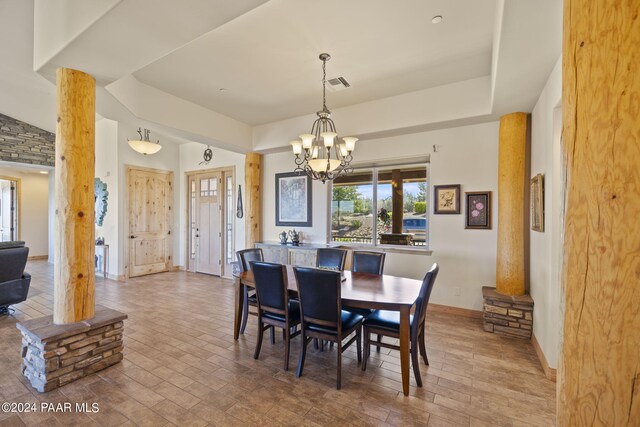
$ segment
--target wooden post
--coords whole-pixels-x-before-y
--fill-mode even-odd
[[[262,184],[262,156],[260,153],[247,153],[245,160],[245,196],[246,200],[245,205],[246,221],[245,219],[246,229],[246,247],[250,248],[254,247],[255,243],[261,241],[261,231],[262,213],[261,206]]]
[[[513,113],[501,117],[500,121],[499,136],[498,195],[498,231],[496,273],[496,291],[502,294],[516,296],[525,295],[525,230],[525,206],[529,206],[525,201],[525,170],[527,135],[527,115],[523,113]]]
[[[639,118],[640,80],[640,0],[565,0],[563,35],[563,150],[567,180],[567,188],[564,239],[563,283],[565,300],[563,338],[558,381],[558,426],[591,425],[631,426],[640,423],[640,239],[640,122]]]
[[[394,169],[392,172],[392,233],[402,233],[403,215],[403,184],[402,173],[400,169]]]
[[[54,309],[53,318],[55,324],[64,324],[82,321],[93,317],[95,310],[95,280],[94,257],[95,251],[94,220],[95,124],[95,79],[89,75],[76,70],[60,68],[57,71],[57,121],[55,151],[55,207]]]

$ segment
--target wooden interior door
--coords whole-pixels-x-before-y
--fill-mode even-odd
[[[150,274],[169,271],[172,266],[171,254],[172,250],[171,240],[173,191],[172,190],[173,172],[130,167],[127,175],[128,185],[129,239],[129,255],[128,276],[133,277]]]
[[[222,200],[224,194],[222,190],[222,176],[221,172],[213,172],[205,174],[200,174],[196,176],[197,221],[196,238],[196,272],[217,275],[221,275],[222,259]]]

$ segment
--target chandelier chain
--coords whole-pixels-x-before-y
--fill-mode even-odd
[[[326,59],[323,59],[323,63],[322,67],[323,71],[323,77],[322,81],[323,85],[323,111],[327,111],[326,102]]]

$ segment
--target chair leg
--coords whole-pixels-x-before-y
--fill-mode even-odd
[[[258,325],[258,333],[256,346],[254,354],[254,359],[258,359],[260,352],[263,338],[264,326],[261,318],[259,318]]]
[[[356,332],[357,357],[358,363],[362,363],[362,328],[358,328]]]
[[[330,342],[329,346],[330,350],[332,350],[334,346],[334,342]]]
[[[275,344],[275,329],[272,325],[270,328],[270,340],[272,345]]]
[[[361,367],[364,372],[365,372],[367,363],[369,356],[370,345],[369,340],[369,332],[366,326],[363,330],[364,338],[363,359]]]
[[[418,388],[423,386],[420,372],[419,368],[418,347],[415,342],[411,342],[411,349],[410,351],[414,374]]]
[[[314,339],[314,349],[318,350],[319,348],[319,341],[316,337],[316,339]]]
[[[245,285],[244,287],[244,291],[243,314],[241,326],[240,330],[240,334],[244,334],[245,330],[248,320],[249,311],[248,296],[248,289]]]
[[[377,343],[380,343],[382,339],[382,335],[378,334],[377,337]],[[377,345],[379,346],[376,346],[376,351],[379,352],[381,351],[381,346]]]
[[[282,330],[282,337],[284,341],[286,339],[286,335],[284,327]]]
[[[288,371],[289,364],[290,344],[290,332],[288,326],[283,329],[284,340],[285,342],[285,350],[284,371]]]
[[[420,353],[423,358],[425,364],[429,366],[429,363],[426,350],[425,339],[425,334],[423,329],[420,334],[420,336],[418,340],[419,341],[419,345]]]
[[[337,350],[337,390],[341,390],[341,381],[342,359],[342,342],[341,337],[338,337],[339,343],[338,341]]]
[[[299,362],[296,374],[296,377],[299,378],[302,374],[304,366],[304,364],[306,356],[306,352],[307,346],[310,340],[302,333],[302,338],[300,354],[299,358]]]

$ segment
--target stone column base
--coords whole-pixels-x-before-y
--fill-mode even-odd
[[[53,316],[48,316],[19,323],[15,326],[22,332],[22,373],[38,392],[47,392],[71,382],[99,371],[123,360],[123,320],[127,318],[127,314],[98,305],[94,317],[81,322],[59,325],[53,324]]]
[[[524,339],[531,339],[533,320],[533,312],[534,302],[529,295],[517,296],[509,296],[498,293],[494,287],[482,287],[484,304],[483,307],[483,318],[485,331]]]

